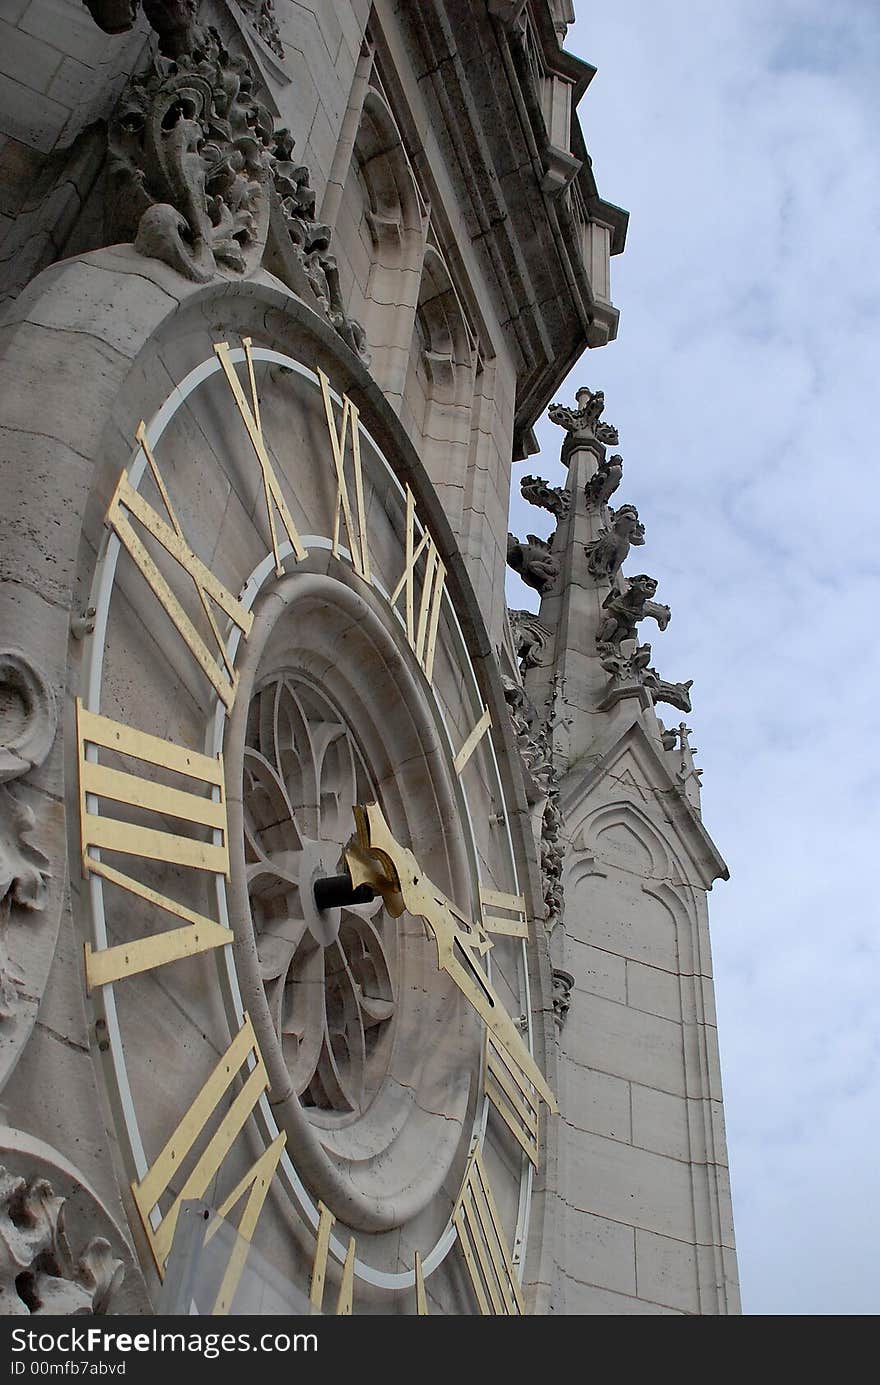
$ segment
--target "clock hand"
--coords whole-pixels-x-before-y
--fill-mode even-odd
[[[482,927],[473,923],[423,872],[412,852],[394,839],[378,803],[354,806],[357,834],[344,851],[353,889],[366,885],[382,895],[387,909],[395,918],[406,910],[424,920],[436,942],[439,967],[447,973],[483,1020],[496,1043],[509,1053],[552,1111],[558,1110],[554,1095],[497,994],[473,958],[474,951],[483,956],[491,945]]]

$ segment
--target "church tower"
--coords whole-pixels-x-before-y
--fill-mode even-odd
[[[689,715],[691,683],[672,683],[661,677],[642,631],[650,619],[662,633],[672,616],[652,575],[634,572],[647,545],[646,527],[630,497],[639,479],[624,471],[617,429],[603,419],[604,395],[581,387],[572,408],[555,403],[548,416],[565,430],[561,458],[569,470],[566,487],[553,487],[535,475],[522,481],[523,498],[557,516],[557,528],[549,541],[510,536],[508,562],[540,596],[539,614],[513,610],[511,624],[523,687],[508,678],[508,696],[541,825],[541,860],[560,1038],[559,1196],[566,1208],[558,1250],[560,1310],[569,1313],[738,1313],[740,1309],[722,1103],[706,896],[714,881],[729,874],[700,817],[700,778],[685,722],[668,728],[657,714],[660,704]]]

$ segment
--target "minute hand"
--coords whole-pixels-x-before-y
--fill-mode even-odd
[[[405,910],[424,919],[436,942],[439,967],[447,973],[483,1020],[495,1041],[509,1053],[552,1111],[558,1110],[555,1097],[505,1007],[472,957],[475,950],[484,953],[488,947],[483,930],[476,927],[423,872],[412,852],[394,839],[378,803],[354,807],[358,838],[344,852],[354,888],[367,883],[383,896],[391,914],[398,915]]]

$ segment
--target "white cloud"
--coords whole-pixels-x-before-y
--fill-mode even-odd
[[[822,1],[619,0],[615,6],[587,5],[567,44],[600,69],[580,109],[601,195],[631,210],[627,252],[613,263],[614,300],[622,311],[620,341],[583,359],[558,397],[569,403],[581,383],[606,391],[606,417],[619,426],[626,469],[620,497],[637,504],[648,534],[637,565],[660,578],[659,597],[674,607],[669,631],[651,635],[656,665],[668,679],[694,678],[694,736],[704,773],[704,817],[734,876],[710,895],[727,1119],[744,1307],[754,1313],[874,1313],[880,1305],[875,1147],[880,1133],[880,1075],[876,1013],[880,948],[871,869],[877,855],[880,766],[875,705],[878,504],[880,263],[880,147],[876,118],[876,73],[880,56],[880,9],[857,0],[830,6]],[[559,430],[541,425],[542,455],[519,467],[560,483]],[[516,503],[511,528],[547,534],[551,516]],[[512,579],[511,604],[535,606],[534,596]]]

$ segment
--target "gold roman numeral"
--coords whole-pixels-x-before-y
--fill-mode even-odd
[[[480,885],[483,927],[489,933],[528,939],[528,926],[525,909],[525,900],[523,896],[488,889]],[[507,917],[497,914],[499,909],[517,917]]]
[[[460,777],[482,738],[491,727],[491,715],[488,708],[484,708],[483,713],[463,743],[454,759],[453,763],[456,774]]]
[[[249,1017],[245,1015],[242,1026],[151,1167],[141,1180],[132,1184],[132,1191],[160,1276],[170,1251],[181,1205],[185,1200],[202,1198],[264,1091],[268,1088],[268,1077]],[[217,1211],[225,1217],[247,1189],[251,1189],[239,1223],[239,1234],[248,1242],[253,1232],[286,1137],[281,1133],[254,1164]],[[184,1162],[222,1102],[244,1065],[248,1074],[170,1206],[154,1229],[150,1216],[179,1174]],[[215,1307],[215,1311],[228,1311],[229,1296],[226,1309]]]
[[[524,1315],[525,1309],[522,1294],[507,1246],[497,1207],[477,1145],[470,1157],[464,1180],[455,1205],[452,1219],[457,1231],[461,1248],[481,1315]]]
[[[233,705],[238,677],[229,658],[208,598],[216,604],[247,637],[254,618],[195,554],[185,540],[166,487],[147,439],[145,425],[141,421],[135,435],[143,450],[171,522],[170,526],[131,485],[126,471],[122,472],[107,513],[106,522],[116,533],[228,710]],[[130,516],[134,516],[191,578],[221,658],[222,666],[185,611],[133,526]]]
[[[233,932],[89,854],[92,847],[229,876],[228,838],[222,756],[211,758],[86,710],[78,698],[76,704],[80,801],[80,836],[84,874],[95,873],[185,922],[184,926],[98,951],[85,944],[87,986],[91,989],[232,942]],[[90,809],[88,796],[175,818],[220,836],[219,844],[126,821]],[[172,788],[127,771],[114,769],[87,758],[87,746],[108,749],[200,782],[209,795]]]
[[[360,449],[359,411],[347,396],[343,394],[343,411],[340,429],[336,427],[328,377],[319,367],[318,372],[326,416],[337,481],[337,492],[334,522],[332,553],[335,557],[339,556],[340,517],[344,521],[349,540],[349,547],[353,566],[362,578],[369,582],[371,578]],[[355,527],[344,468],[345,455],[349,424],[351,429],[351,441],[357,522]]]
[[[415,532],[415,504],[411,489],[407,485],[406,496],[406,547],[404,571],[390,598],[391,606],[395,605],[401,594],[405,592],[405,618],[407,639],[429,682],[432,678],[438,625],[446,574],[446,570],[435,544],[426,528],[417,543]],[[417,618],[415,567],[424,551],[425,559]]]
[[[499,1115],[516,1139],[535,1168],[538,1166],[539,1098],[533,1086],[512,1054],[507,1050],[493,1044],[487,1034],[486,1057],[486,1093]]]
[[[310,1285],[310,1301],[313,1311],[319,1314],[322,1310],[331,1230],[336,1218],[324,1203],[319,1201],[319,1220]],[[354,1268],[356,1248],[355,1237],[350,1237],[342,1273],[336,1309],[336,1315],[352,1315]]]
[[[256,387],[250,338],[242,338],[246,361],[250,394],[251,398],[249,403],[231,359],[228,342],[215,343],[214,348],[253,447],[261,470],[269,531],[277,576],[282,576],[284,571],[280,555],[275,513],[277,511],[297,561],[303,560],[307,555],[282,493],[281,487],[269,457],[263,436],[258,395]]]

